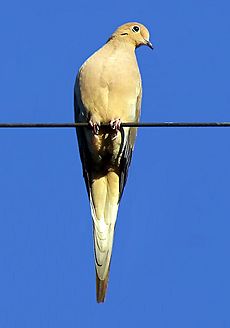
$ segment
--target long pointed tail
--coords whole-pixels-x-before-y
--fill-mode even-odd
[[[109,172],[107,175],[93,180],[91,187],[91,195],[90,195],[92,218],[93,216],[94,238],[95,259],[96,277],[96,282],[97,302],[104,302],[108,283],[110,265],[113,243],[114,231],[118,208],[119,194],[119,176],[114,172]]]
[[[109,275],[109,270],[106,277],[104,280],[100,280],[96,272],[96,290],[97,302],[100,303],[105,301],[105,298],[107,290]]]

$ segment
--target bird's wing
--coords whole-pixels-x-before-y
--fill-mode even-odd
[[[127,180],[128,174],[128,170],[131,162],[133,150],[134,150],[134,146],[137,133],[137,128],[133,127],[129,128],[122,128],[121,133],[122,133],[123,143],[123,148],[121,156],[119,172],[120,177],[119,186],[119,190],[120,194],[119,199],[121,199],[124,188]],[[141,107],[142,93],[142,88],[140,88],[140,92],[137,98],[136,107],[136,113],[135,122],[139,122],[140,116]]]
[[[90,181],[91,163],[91,159],[89,153],[87,142],[84,130],[86,128],[78,127],[76,130],[77,134],[79,149],[80,156],[82,164],[83,174],[87,190],[88,196],[90,196]],[[81,101],[79,90],[78,76],[76,80],[74,94],[74,106],[75,122],[87,122],[87,120],[84,116],[83,105]]]

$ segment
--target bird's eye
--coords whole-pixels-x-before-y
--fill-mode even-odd
[[[134,32],[138,32],[140,30],[139,26],[133,26],[132,31]]]

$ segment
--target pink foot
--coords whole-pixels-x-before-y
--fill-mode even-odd
[[[110,127],[114,130],[115,130],[114,136],[113,136],[112,140],[116,139],[118,134],[118,132],[120,129],[121,124],[121,120],[119,118],[111,121],[110,122]]]
[[[110,125],[112,129],[116,131],[117,134],[120,129],[121,123],[121,121],[119,117],[118,119],[117,119],[110,121]]]
[[[94,134],[97,135],[99,134],[99,129],[100,127],[98,123],[95,123],[90,120],[89,123],[89,124],[92,129]]]

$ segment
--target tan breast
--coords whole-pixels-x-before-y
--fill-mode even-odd
[[[134,121],[136,113],[136,105],[137,97],[140,91],[141,85],[141,78],[135,55],[134,50],[127,47],[114,47],[108,44],[107,44],[88,59],[82,66],[79,76],[79,83],[81,99],[86,113],[95,118],[96,121],[107,122],[116,118],[121,118],[122,121]]]

